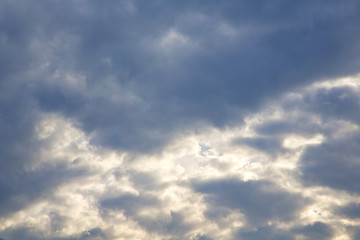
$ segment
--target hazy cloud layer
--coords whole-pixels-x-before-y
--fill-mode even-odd
[[[359,37],[360,7],[358,1],[273,1],[162,1],[122,0],[36,1],[18,0],[0,2],[0,237],[7,240],[24,239],[68,240],[177,239],[205,240],[214,239],[357,239],[360,235],[359,224],[360,118]]]

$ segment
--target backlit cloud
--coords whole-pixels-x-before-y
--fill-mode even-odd
[[[17,0],[0,2],[0,150],[1,156],[0,179],[0,237],[6,240],[27,239],[65,240],[180,239],[199,240],[222,239],[327,239],[331,240],[356,239],[360,236],[359,212],[360,128],[359,30],[356,26],[360,19],[359,4],[355,1],[340,2],[304,1],[299,2],[195,1],[101,1],[82,0],[74,2]]]

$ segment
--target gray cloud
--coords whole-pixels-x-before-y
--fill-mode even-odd
[[[293,232],[300,234],[304,236],[306,240],[315,239],[323,240],[330,239],[333,235],[333,231],[330,226],[321,222],[315,222],[315,223],[293,229]]]
[[[319,146],[315,146],[308,149],[302,158],[301,164],[301,168],[303,172],[302,178],[306,184],[317,184],[331,187],[336,189],[350,191],[348,192],[359,193],[357,172],[359,171],[358,157],[359,153],[359,138],[357,133],[348,133],[346,138],[332,134],[337,129],[330,129],[323,132],[328,135],[328,140]],[[359,114],[359,98],[358,93],[354,89],[347,87],[335,87],[328,90],[320,89],[312,95],[305,97],[305,106],[320,115],[325,123],[341,119],[355,125],[359,125],[360,121]]]
[[[339,140],[333,140],[316,147],[309,148],[304,155],[301,162],[302,178],[305,184],[310,185],[316,184],[326,186],[340,190],[345,190],[354,193],[359,193],[360,189],[358,183],[360,179],[358,173],[360,169],[358,158],[359,154],[359,138],[357,135],[353,136],[349,135],[348,138]]]
[[[281,240],[290,240],[295,239],[294,235],[290,232],[277,229],[271,226],[265,226],[253,231],[243,232],[239,232],[236,237],[243,240],[250,240],[263,239],[276,240],[274,239]]]
[[[0,215],[5,216],[20,210],[53,190],[64,180],[79,176],[83,174],[85,170],[69,170],[65,164],[44,164],[40,169],[32,169],[31,165],[39,159],[39,153],[42,149],[42,142],[38,139],[35,127],[40,118],[36,106],[27,92],[21,88],[26,88],[26,85],[20,84],[15,79],[13,85],[5,85],[4,91],[0,99],[0,125],[2,126],[0,130],[1,156],[0,183]]]
[[[141,216],[139,213],[143,210],[151,208],[160,208],[161,202],[154,196],[136,196],[128,194],[118,197],[109,199],[105,199],[101,201],[101,205],[104,210],[108,209],[118,211],[124,211],[125,215],[130,218],[134,220],[148,231],[153,232],[165,234],[172,236],[171,239],[182,239],[189,231],[192,227],[186,223],[186,217],[180,212],[175,212],[171,211],[169,215],[170,216],[158,217],[155,222],[154,219],[150,217],[146,216]]]
[[[347,205],[339,208],[336,212],[347,217],[354,219],[359,219],[360,217],[360,208],[359,204],[351,203]]]
[[[58,187],[75,179],[84,179],[100,171],[98,165],[77,167],[68,159],[51,162],[55,157],[41,158],[54,139],[39,140],[37,127],[46,114],[54,114],[71,122],[91,138],[89,143],[93,148],[121,151],[131,155],[124,164],[130,165],[139,156],[163,152],[165,146],[182,134],[200,131],[205,127],[214,126],[220,130],[245,123],[244,118],[264,107],[268,101],[320,80],[347,76],[357,73],[359,68],[360,4],[356,1],[279,1],[273,2],[223,1],[119,1],[107,0],[100,2],[89,0],[75,1],[33,1],[20,0],[0,2],[0,150],[1,161],[0,178],[0,216],[5,219],[45,198],[49,200]],[[286,153],[282,142],[287,135],[296,134],[306,138],[320,133],[325,139],[320,145],[304,147],[297,173],[288,172],[299,177],[301,187],[323,186],[359,195],[359,138],[356,133],[349,134],[344,138],[337,132],[340,120],[346,125],[360,126],[359,92],[351,87],[342,87],[319,88],[314,92],[302,92],[301,98],[282,103],[281,107],[289,114],[281,119],[267,120],[253,128],[257,136],[251,137],[238,136],[230,142],[240,148],[246,145],[272,157]],[[243,213],[250,227],[257,227],[256,231],[239,231],[238,236],[245,239],[258,239],[267,236],[271,239],[292,239],[297,234],[306,238],[331,239],[332,231],[328,225],[318,222],[308,225],[294,227],[289,231],[263,226],[268,221],[291,221],[309,201],[266,180],[244,182],[232,179],[202,181],[196,173],[177,180],[185,189],[190,178],[194,196],[203,195],[207,209],[204,216],[212,222],[225,218],[236,211]],[[110,211],[121,212],[137,223],[142,230],[178,239],[185,235],[198,239],[212,239],[215,234],[198,231],[188,220],[185,210],[170,210],[156,221],[138,213],[147,208],[159,208],[164,203],[156,194],[170,187],[172,183],[165,183],[155,174],[126,169],[122,172],[139,192],[138,196],[130,194],[118,195],[107,188],[104,194],[93,195],[104,220]],[[16,225],[3,230],[6,240],[19,239],[111,239],[112,231],[98,226],[85,227],[77,236],[54,238],[29,227]],[[55,209],[48,214],[51,232],[61,231],[69,219]],[[350,204],[336,210],[335,214],[352,219],[358,219],[358,206]],[[206,161],[203,153],[199,167],[213,166],[215,171],[225,171]],[[218,163],[229,169],[233,166],[219,155]],[[90,162],[92,157],[84,156],[80,162]],[[183,171],[187,171],[186,167],[174,166]]]
[[[234,144],[239,145],[245,145],[255,149],[263,151],[267,153],[275,154],[282,151],[283,150],[281,144],[281,139],[275,139],[277,138],[273,136],[270,138],[263,137],[243,138],[239,138],[234,141]]]
[[[298,226],[292,229],[287,230],[279,229],[274,226],[263,226],[255,230],[251,231],[239,231],[237,235],[238,238],[243,240],[268,239],[273,240],[271,239],[276,239],[280,240],[284,239],[298,239],[295,237],[300,236],[306,240],[317,239],[322,240],[329,239],[333,236],[333,232],[331,228],[327,225],[321,222],[315,222],[315,223],[303,226]]]
[[[120,209],[124,210],[126,215],[132,216],[136,214],[136,212],[140,210],[141,208],[145,208],[154,205],[159,205],[159,204],[158,200],[154,197],[150,196],[137,196],[129,194],[127,194],[122,196],[114,198],[106,199],[102,200],[100,204],[105,208],[114,209]]]
[[[3,233],[6,238],[6,240],[27,239],[31,240],[40,239],[44,239],[45,237],[43,233],[36,231],[32,230],[34,229],[23,227],[19,227],[21,228],[11,229],[11,231]],[[78,237],[73,237],[47,238],[45,239],[54,240],[103,240],[107,239],[106,236],[100,228],[95,228],[87,231],[85,231]]]
[[[86,88],[76,93],[53,84],[47,87],[40,83],[34,84],[32,93],[43,111],[59,111],[66,116],[77,119],[86,131],[95,133],[94,143],[116,148],[139,150],[149,150],[164,142],[181,128],[189,128],[192,122],[203,121],[220,126],[230,123],[240,112],[252,110],[265,100],[294,87],[306,84],[321,78],[347,75],[357,71],[358,43],[359,31],[350,24],[358,20],[358,3],[352,1],[345,3],[329,3],[306,1],[290,4],[280,1],[271,5],[265,2],[256,3],[234,2],[220,3],[211,2],[155,3],[135,2],[132,7],[125,7],[123,2],[107,1],[101,4],[90,1],[72,3],[39,1],[37,5],[33,3],[25,15],[19,13],[28,7],[25,1],[22,5],[3,3],[3,7],[11,12],[3,17],[4,24],[17,26],[3,30],[7,40],[2,49],[8,49],[10,43],[17,43],[24,48],[19,60],[34,63],[22,66],[21,73],[28,69],[34,70],[34,64],[47,66],[39,70],[36,78],[44,80],[58,70],[83,74],[86,79]],[[157,45],[172,28],[188,40],[182,45],[175,41],[170,57],[164,56],[163,49]],[[141,102],[131,103],[124,101],[113,103],[112,98],[120,93],[110,89],[103,83],[111,77],[115,86],[139,97]],[[17,56],[12,50],[4,56]],[[235,40],[229,42],[230,34]],[[12,65],[5,68],[12,69]]]
[[[360,236],[360,232],[359,228],[355,227],[350,227],[348,228],[351,233],[351,237],[354,239],[358,239]]]
[[[191,239],[194,240],[212,240],[212,239],[204,235],[196,234],[198,235]]]
[[[358,92],[354,89],[350,87],[343,86],[341,87],[334,87],[328,90],[326,89],[320,89],[313,95],[305,97],[304,102],[304,106],[306,106],[312,111],[319,113],[323,117],[325,121],[332,118],[336,118],[346,120],[353,122],[358,123],[360,122],[360,116],[359,112],[360,108],[359,104],[360,98]]]
[[[359,170],[359,139],[357,129],[360,123],[359,112],[359,100],[358,87],[353,87],[345,85],[331,87],[315,87],[311,90],[304,90],[301,96],[288,100],[283,100],[281,110],[284,111],[284,117],[279,119],[266,121],[255,126],[254,131],[261,136],[245,139],[239,138],[236,143],[246,144],[252,147],[268,153],[279,153],[284,151],[283,147],[281,143],[285,136],[295,134],[306,138],[310,138],[315,134],[320,134],[325,137],[322,144],[306,147],[305,151],[302,155],[299,163],[300,177],[306,186],[313,186],[317,185],[325,186],[339,190],[343,190],[353,193],[359,193],[358,181],[360,180],[357,173]],[[347,130],[353,127],[353,131]]]
[[[21,228],[11,229],[9,230],[2,233],[2,234],[6,240],[24,239],[35,240],[41,238],[41,233],[36,232],[29,228],[23,227],[19,227]]]
[[[269,120],[258,126],[256,126],[255,130],[258,134],[267,136],[272,139],[273,138],[278,138],[283,135],[291,133],[310,136],[314,133],[323,131],[322,126],[311,119],[312,116],[305,114],[301,116],[291,117],[290,111],[296,111],[302,105],[298,103],[290,108],[285,108],[286,111],[289,111],[289,116],[285,119]]]
[[[209,212],[219,207],[225,207],[231,210],[240,210],[251,224],[255,224],[260,225],[272,220],[289,221],[295,217],[297,212],[304,206],[307,200],[295,194],[288,193],[270,182],[264,181],[252,181],[244,182],[233,179],[226,179],[222,180],[194,183],[194,187],[195,191],[205,194],[205,198],[208,205]]]
[[[30,204],[44,197],[48,194],[64,181],[79,177],[87,171],[81,170],[68,170],[65,166],[57,165],[58,166],[53,166],[36,171],[29,172],[19,169],[19,176],[14,176],[13,172],[10,173],[12,178],[11,181],[7,180],[1,184],[0,189],[1,193],[0,204],[0,213],[2,217],[20,210]]]

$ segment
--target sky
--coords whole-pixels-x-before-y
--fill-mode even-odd
[[[355,240],[360,238],[360,3],[356,0],[339,1],[331,0],[274,1],[256,0],[182,0],[1,0],[0,8],[0,239],[9,240],[231,240]]]

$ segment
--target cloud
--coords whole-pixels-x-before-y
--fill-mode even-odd
[[[213,127],[203,128],[196,133],[186,132],[168,144],[162,151],[138,154],[132,152],[115,151],[93,145],[90,136],[73,120],[66,118],[59,113],[44,113],[37,115],[30,138],[37,146],[33,159],[19,172],[28,179],[29,185],[19,180],[11,183],[18,191],[3,195],[2,206],[7,215],[0,219],[4,238],[11,239],[17,234],[35,238],[56,239],[147,239],[176,239],[189,238],[230,239],[236,237],[243,239],[253,239],[263,235],[276,239],[293,239],[297,237],[327,239],[337,236],[352,236],[355,230],[350,230],[350,225],[354,224],[352,215],[347,214],[345,208],[357,200],[355,196],[338,192],[346,189],[349,193],[356,194],[350,179],[332,184],[332,179],[327,177],[331,170],[329,162],[322,167],[327,171],[313,175],[311,169],[323,163],[321,148],[328,154],[339,151],[335,146],[345,149],[349,158],[342,157],[343,161],[351,163],[357,151],[349,145],[348,149],[340,144],[348,139],[349,132],[353,133],[352,143],[356,142],[356,124],[347,119],[342,120],[325,112],[326,117],[321,117],[319,110],[314,110],[314,103],[306,104],[318,92],[335,86],[325,87],[328,82],[314,86],[307,86],[264,106],[262,110],[249,116],[238,126],[221,130]],[[351,176],[352,167],[343,164],[337,168]],[[345,217],[347,222],[346,228],[336,227]],[[6,193],[10,186],[7,182],[2,191]],[[92,234],[92,229],[101,229],[100,233]],[[357,82],[348,80],[341,85]],[[340,85],[341,79],[331,83]],[[358,85],[354,85],[351,91],[356,91]],[[290,124],[283,123],[285,116]],[[301,131],[291,126],[300,126]],[[335,170],[331,176],[337,177]]]
[[[237,237],[248,240],[257,239],[281,239],[279,240],[286,239],[298,239],[299,236],[302,239],[330,239],[333,235],[331,228],[325,224],[321,222],[314,222],[316,223],[304,226],[299,226],[293,229],[283,230],[285,229],[278,229],[273,226],[265,226],[260,228],[253,231],[239,231]]]
[[[273,227],[261,227],[261,228],[254,231],[244,232],[239,232],[238,236],[237,237],[241,239],[251,240],[254,239],[260,239],[264,238],[269,239],[277,239],[281,240],[286,239],[295,239],[293,235],[289,232],[272,228]]]
[[[315,223],[301,227],[297,228],[293,230],[295,233],[299,233],[306,237],[304,238],[306,239],[331,239],[329,238],[333,237],[333,232],[331,228],[327,225],[321,222],[315,222]]]
[[[359,188],[357,183],[358,177],[357,171],[359,170],[359,165],[357,159],[358,153],[358,142],[359,140],[357,136],[349,136],[349,139],[330,142],[314,148],[307,151],[302,160],[302,169],[304,182],[308,184],[318,184],[341,190],[344,190],[355,193],[359,193]]]
[[[305,102],[304,106],[308,106],[312,111],[317,112],[322,119],[323,124],[331,124],[330,129],[323,131],[326,134],[327,140],[321,144],[307,149],[302,158],[301,162],[302,178],[306,184],[317,184],[331,187],[332,188],[344,190],[351,192],[359,192],[356,182],[358,177],[356,173],[358,166],[357,156],[359,155],[358,148],[358,134],[359,118],[357,114],[359,106],[358,87],[342,86],[344,87],[334,87],[329,89],[323,88],[318,89],[315,93],[305,97]]]
[[[270,138],[260,137],[255,137],[251,138],[240,138],[235,140],[234,143],[237,144],[242,145],[246,145],[253,148],[257,149],[261,151],[265,151],[267,153],[271,153],[272,151],[275,153],[282,150],[282,145],[280,140],[275,138],[275,137]]]
[[[8,239],[18,239],[20,238],[32,240],[38,239],[41,237],[45,237],[40,233],[32,230],[32,229],[23,227],[23,228],[12,229],[11,233],[9,235],[5,231],[5,235],[8,235]],[[79,237],[75,237],[75,238],[71,237],[59,238],[49,238],[47,239],[56,240],[102,240],[106,239],[106,237],[100,228],[95,228],[95,229],[91,229],[82,233]]]
[[[209,203],[209,213],[214,208],[221,206],[231,209],[236,209],[240,210],[251,224],[263,224],[269,221],[277,221],[275,220],[290,221],[295,217],[298,210],[305,205],[306,200],[296,195],[285,192],[268,182],[264,181],[253,181],[243,182],[232,179],[224,179],[226,180],[212,181],[201,183],[195,183],[194,187],[196,191],[206,194],[205,200]]]
[[[360,209],[359,204],[353,203],[351,203],[349,204],[339,208],[338,211],[341,214],[347,217],[354,219],[359,219],[360,217]]]
[[[193,1],[176,2],[131,0],[79,1],[36,1],[0,2],[0,152],[1,158],[0,181],[0,235],[5,239],[47,239],[51,240],[96,239],[256,239],[260,238],[279,239],[351,239],[359,235],[357,219],[359,156],[359,63],[359,5],[357,1],[338,2],[304,1],[299,2]]]
[[[257,4],[233,1],[226,3],[209,2],[204,5],[199,2],[187,2],[174,4],[164,3],[148,3],[132,1],[107,1],[103,4],[85,1],[74,3],[55,2],[51,3],[41,2],[30,7],[26,14],[19,14],[27,8],[25,1],[22,5],[3,3],[3,9],[8,9],[2,20],[8,26],[14,25],[13,30],[7,27],[3,33],[4,60],[19,55],[16,62],[5,60],[6,71],[11,71],[17,62],[25,62],[21,67],[20,74],[31,72],[33,80],[24,80],[32,85],[30,93],[44,111],[57,111],[66,116],[78,120],[85,131],[94,134],[94,143],[110,147],[146,151],[162,145],[182,128],[192,129],[192,123],[208,122],[217,126],[224,126],[245,113],[259,106],[268,99],[296,86],[303,86],[316,80],[351,74],[357,71],[357,39],[359,34],[356,28],[351,27],[358,17],[356,2],[323,4],[310,1],[290,5],[282,1],[270,4],[263,2]],[[152,45],[157,40],[169,55],[164,59]],[[125,92],[140,101],[131,103],[121,95]],[[13,49],[10,44],[16,44],[21,54],[4,49]],[[154,11],[163,14],[153,15]],[[122,100],[114,103],[115,98]]]

